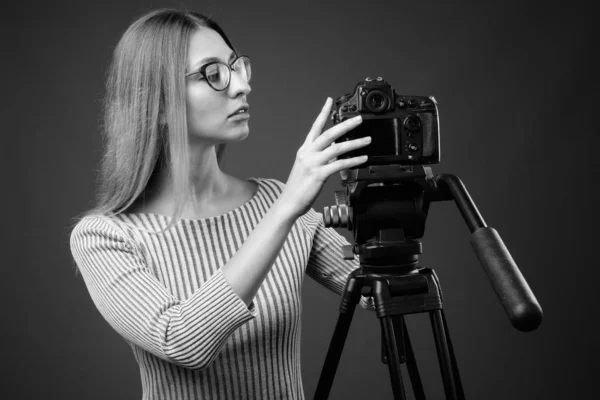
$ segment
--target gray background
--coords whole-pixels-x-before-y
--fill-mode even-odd
[[[536,332],[520,333],[510,325],[470,246],[469,233],[455,206],[448,202],[432,204],[423,245],[422,265],[436,269],[444,290],[444,304],[467,399],[543,399],[583,398],[595,389],[593,367],[599,355],[596,329],[598,268],[596,246],[598,215],[598,131],[593,96],[598,90],[595,29],[591,8],[579,0],[566,2],[505,1],[483,2],[333,1],[321,2],[143,1],[129,0],[115,4],[61,1],[55,2],[21,2],[3,12],[2,36],[3,209],[6,236],[2,272],[2,363],[0,397],[9,399],[140,399],[139,371],[127,345],[98,314],[81,279],[76,277],[68,243],[71,218],[91,206],[102,145],[98,130],[105,73],[112,50],[125,28],[141,13],[159,6],[184,6],[214,16],[240,50],[252,57],[255,74],[249,99],[252,109],[251,134],[245,141],[228,147],[224,170],[240,177],[268,177],[286,181],[297,150],[327,96],[336,97],[351,91],[365,76],[383,76],[400,94],[436,96],[440,109],[442,160],[433,173],[454,173],[462,179],[487,223],[498,230],[543,307],[546,319]],[[331,399],[392,398],[387,368],[380,361],[380,326],[373,313],[357,310],[331,395]],[[307,399],[312,397],[337,316],[339,298],[307,279],[304,289],[302,362]],[[407,317],[428,399],[444,397],[428,320],[423,314]],[[334,201],[333,191],[340,188],[338,176],[330,178],[315,206],[317,212]]]

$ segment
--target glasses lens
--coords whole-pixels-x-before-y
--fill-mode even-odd
[[[227,66],[223,64],[219,63],[214,63],[205,68],[205,76],[209,84],[216,90],[224,90],[228,85],[230,76],[230,72]]]
[[[249,82],[251,78],[251,67],[249,58],[245,56],[241,56],[243,57],[238,58],[232,67],[246,82]]]

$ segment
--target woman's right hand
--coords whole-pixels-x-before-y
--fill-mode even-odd
[[[358,116],[347,120],[336,125],[322,133],[324,127],[331,112],[333,99],[328,98],[321,112],[316,119],[305,141],[298,151],[294,165],[287,181],[286,186],[280,197],[282,201],[296,219],[307,212],[312,206],[327,179],[332,175],[341,171],[357,167],[367,161],[366,156],[337,160],[338,156],[352,150],[364,147],[371,142],[371,137],[361,138],[339,143],[332,142],[354,128],[362,122],[362,117]]]

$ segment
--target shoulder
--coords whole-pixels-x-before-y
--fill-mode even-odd
[[[274,178],[249,178],[255,180],[259,185],[266,189],[280,194],[284,189],[286,185],[282,182]]]
[[[310,234],[314,234],[315,231],[323,226],[323,215],[311,208],[308,212],[298,218],[298,221],[303,229],[307,230]],[[275,199],[282,193],[286,186],[286,184],[274,178],[250,178],[256,180],[263,189],[274,199]]]
[[[267,198],[269,202],[274,202],[281,194],[285,188],[285,183],[273,178],[249,178],[249,180],[253,180],[258,183],[258,193],[260,193]]]
[[[93,214],[82,217],[74,226],[70,235],[70,239],[71,247],[84,245],[96,240],[106,240],[120,242],[127,242],[128,235],[120,222],[117,218],[100,214]]]
[[[133,267],[137,268],[145,263],[144,255],[140,250],[139,246],[132,237],[118,216],[111,216],[96,214],[83,216],[73,228],[70,237],[70,250],[77,269],[86,280],[102,277],[107,278],[111,274],[119,269]]]
[[[310,208],[305,214],[300,217],[299,216],[299,220],[303,226],[305,230],[309,232],[309,234],[314,235],[317,230],[324,228],[323,215],[315,211],[314,208]]]

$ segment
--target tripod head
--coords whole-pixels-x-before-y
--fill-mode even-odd
[[[421,240],[423,236],[430,203],[434,201],[454,200],[471,232],[471,243],[497,295],[514,327],[521,331],[532,331],[540,325],[543,315],[541,307],[496,230],[487,226],[459,178],[450,174],[433,175],[431,167],[420,165],[375,165],[349,170],[347,177],[343,181],[346,190],[335,192],[336,206],[324,207],[324,221],[326,227],[346,228],[354,233],[354,245],[343,247],[344,259],[353,259],[357,254],[364,273],[407,275],[417,270],[418,258],[422,251]]]

